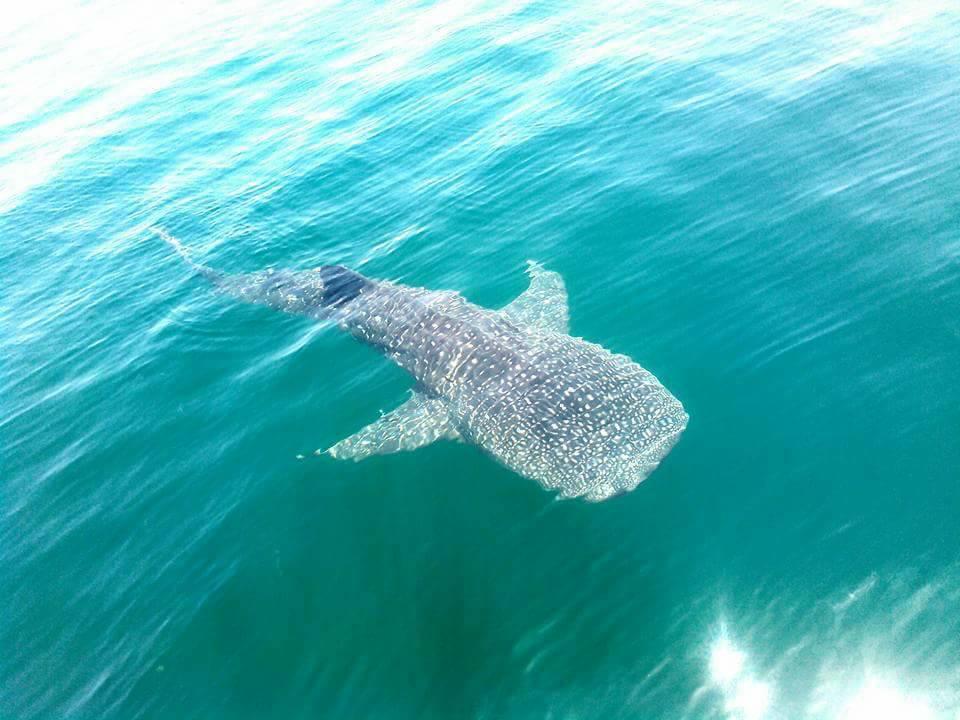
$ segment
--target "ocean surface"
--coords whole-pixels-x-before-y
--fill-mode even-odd
[[[702,3],[679,0],[647,3],[455,2],[423,3],[30,3],[2,10],[0,50],[0,719],[345,719],[919,720],[960,718],[960,4],[933,2]],[[339,263],[374,277],[458,292],[487,307],[503,306],[526,287],[526,259],[562,273],[569,289],[572,333],[631,356],[662,380],[691,414],[689,428],[658,470],[634,492],[599,504],[559,500],[466,445],[448,443],[353,464],[313,455],[405,400],[411,380],[375,353],[329,327],[218,296],[149,231],[156,225],[178,237],[201,261],[230,272]]]

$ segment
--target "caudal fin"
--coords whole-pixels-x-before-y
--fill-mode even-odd
[[[166,243],[196,272],[216,283],[223,279],[223,274],[204,265],[195,262],[181,242],[159,227],[153,227],[152,229],[155,234]]]

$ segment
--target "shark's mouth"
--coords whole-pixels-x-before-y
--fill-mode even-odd
[[[652,473],[669,453],[677,442],[685,429],[689,418],[680,406],[678,420],[675,428],[663,434],[656,442],[645,448],[621,471],[605,477],[597,484],[586,490],[561,492],[562,497],[582,497],[591,502],[598,502],[620,494],[632,491]]]
[[[650,464],[650,473],[655,468],[672,449],[679,439],[686,426],[686,420],[678,429],[663,437],[658,443],[657,443],[644,453],[644,465]]]

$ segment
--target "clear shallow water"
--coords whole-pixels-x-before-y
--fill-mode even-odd
[[[2,399],[0,714],[9,718],[362,717],[417,718],[951,718],[960,714],[960,485],[960,13],[949,5],[828,3],[784,8],[668,2],[627,9],[528,4],[288,6],[280,13],[246,5],[139,9],[98,2],[9,16],[0,45],[0,391]],[[340,262],[376,277],[460,291],[481,304],[502,305],[524,288],[523,261],[533,257],[567,278],[573,332],[632,356],[662,379],[691,412],[690,428],[664,464],[634,493],[600,505],[558,501],[467,447],[448,444],[355,465],[295,456],[337,441],[405,398],[404,374],[334,331],[215,296],[146,231],[154,223],[168,228],[213,266],[234,271]]]

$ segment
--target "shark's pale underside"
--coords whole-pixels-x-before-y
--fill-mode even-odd
[[[227,275],[193,262],[176,239],[157,231],[198,272],[210,279],[219,289],[239,299],[288,312],[334,322],[362,342],[376,348],[412,375],[417,383],[408,401],[326,451],[333,457],[359,460],[371,455],[411,450],[445,438],[473,443],[516,472],[567,498],[581,496],[594,502],[633,489],[653,471],[675,443],[689,420],[681,404],[652,374],[630,359],[568,334],[567,294],[561,276],[529,262],[530,287],[507,306],[496,311],[471,304],[456,292],[427,290],[368,278],[340,266],[325,266],[305,271],[269,270],[243,275]]]

